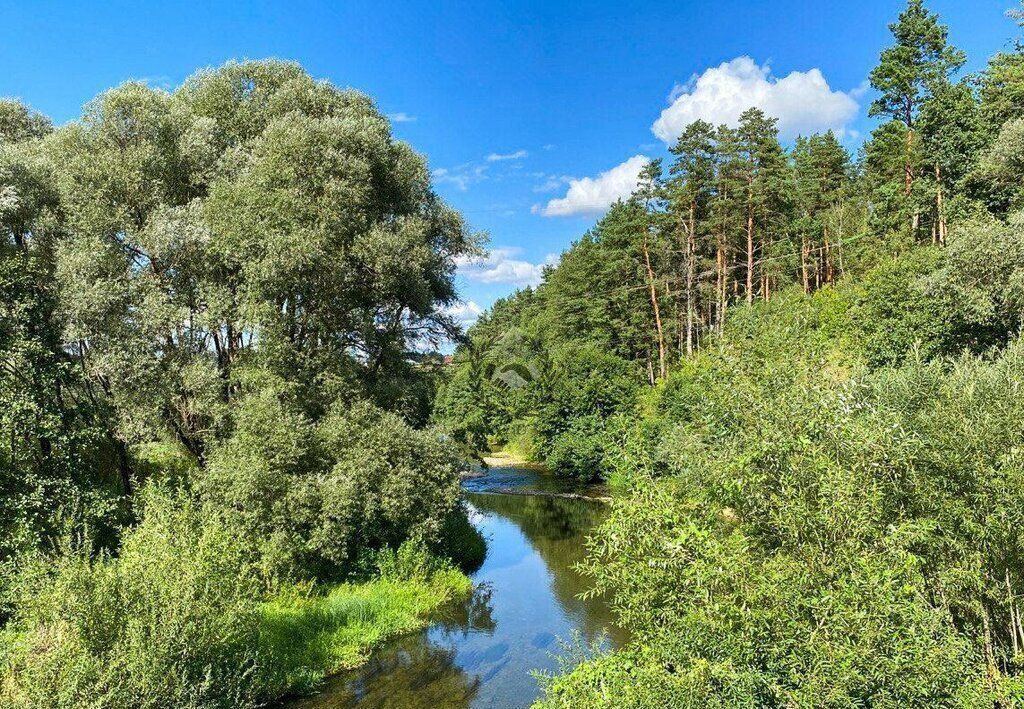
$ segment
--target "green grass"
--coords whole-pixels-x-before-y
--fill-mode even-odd
[[[431,613],[447,602],[471,592],[471,582],[465,575],[455,570],[446,569],[418,578],[400,580],[383,578],[359,584],[341,584],[325,595],[312,595],[295,588],[264,604],[262,609],[261,642],[268,656],[266,660],[281,672],[280,681],[283,691],[293,693],[308,691],[327,675],[358,666],[367,661],[372,650],[387,639],[423,628],[427,625]]]

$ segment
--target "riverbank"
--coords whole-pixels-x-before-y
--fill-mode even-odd
[[[156,526],[152,516],[131,532],[120,556],[91,559],[85,555],[66,555],[48,565],[43,559],[26,572],[39,576],[38,590],[19,605],[27,612],[0,631],[0,706],[16,708],[101,706],[113,709],[146,706],[250,708],[312,692],[326,676],[364,664],[386,640],[422,629],[441,607],[469,596],[473,585],[466,575],[429,556],[422,548],[408,543],[395,552],[378,553],[379,571],[369,580],[332,586],[284,585],[269,598],[254,587],[252,574],[231,557],[226,535],[210,532],[188,538],[189,525]],[[140,535],[157,535],[165,554],[155,560],[149,542],[139,549]]]
[[[427,574],[405,578],[381,578],[363,583],[338,585],[325,595],[308,595],[293,590],[263,605],[260,640],[281,673],[281,696],[294,696],[310,692],[325,678],[342,671],[356,668],[368,661],[373,651],[390,639],[425,628],[437,610],[449,602],[468,596],[472,589],[472,583],[467,576],[453,569],[444,569]]]
[[[496,467],[501,468],[506,467],[523,468],[533,470],[544,470],[544,464],[528,460],[523,456],[513,451],[503,450],[496,450],[481,458],[488,467]]]

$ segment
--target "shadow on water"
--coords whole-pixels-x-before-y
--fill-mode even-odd
[[[423,632],[398,639],[375,652],[369,664],[331,680],[323,693],[291,705],[308,709],[323,709],[352,706],[396,709],[466,707],[525,707],[538,697],[539,689],[531,671],[556,671],[560,640],[568,640],[578,632],[589,644],[599,640],[617,647],[624,638],[613,626],[609,608],[599,599],[583,601],[578,596],[589,587],[587,580],[572,568],[585,555],[584,538],[606,513],[604,505],[586,500],[536,496],[496,494],[487,490],[515,488],[565,492],[564,485],[537,471],[503,468],[465,484],[472,520],[488,541],[487,558],[473,577],[476,589],[469,599],[444,609]]]

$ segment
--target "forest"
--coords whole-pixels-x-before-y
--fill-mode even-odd
[[[1024,703],[1024,344],[1019,338],[1024,304],[1024,37],[990,58],[984,71],[964,76],[965,54],[950,43],[943,21],[920,0],[910,0],[891,26],[891,40],[870,76],[878,126],[854,156],[831,131],[780,143],[776,119],[753,107],[732,128],[695,121],[683,131],[665,162],[651,161],[631,198],[618,202],[547,271],[542,284],[500,300],[470,330],[437,397],[435,417],[469,455],[498,446],[571,478],[607,480],[615,491],[612,514],[591,537],[585,570],[633,639],[617,652],[576,646],[560,674],[545,677],[543,707],[1014,706]],[[1024,11],[1009,16],[1024,27]]]
[[[851,152],[848,137],[831,131],[782,140],[777,118],[753,106],[733,125],[691,122],[663,160],[649,161],[632,196],[618,201],[531,286],[499,300],[464,332],[455,317],[458,267],[484,254],[487,240],[439,196],[427,159],[393,134],[392,120],[365,94],[313,78],[298,62],[248,59],[198,71],[173,90],[134,80],[98,94],[75,119],[59,126],[21,101],[0,98],[0,706],[16,709],[257,708],[315,691],[330,676],[361,665],[389,638],[426,628],[437,611],[469,596],[488,551],[462,490],[468,469],[499,450],[574,483],[600,483],[611,501],[587,540],[582,601],[603,599],[626,640],[621,646],[564,638],[560,672],[539,673],[539,707],[1010,707],[1024,705],[1024,6],[1007,14],[1007,45],[974,74],[925,0],[906,0],[870,78],[878,127]],[[524,539],[540,539],[550,500],[489,499],[491,511],[516,506]]]

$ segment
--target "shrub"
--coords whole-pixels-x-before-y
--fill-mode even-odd
[[[143,523],[126,533],[117,558],[105,553],[91,559],[87,550],[72,549],[52,557],[30,559],[15,583],[16,613],[8,631],[11,637],[4,656],[0,695],[3,706],[77,709],[84,706],[101,706],[112,709],[137,709],[147,707],[253,707],[262,690],[258,674],[260,661],[253,643],[260,619],[253,578],[246,570],[243,547],[228,527],[202,514],[195,504],[151,490],[146,498]]]
[[[415,536],[430,544],[438,543],[445,520],[458,505],[458,465],[432,433],[412,429],[398,417],[361,402],[349,407],[338,405],[315,425],[296,410],[286,393],[267,389],[246,398],[239,404],[236,430],[230,439],[211,454],[208,472],[199,482],[204,497],[223,512],[250,546],[252,555],[268,580],[293,579],[340,579],[360,568],[360,557],[387,547],[396,548],[405,540]]]
[[[1024,464],[1023,341],[1016,341],[993,362],[969,357],[867,372],[854,368],[843,378],[821,367],[817,358],[782,348],[775,363],[745,361],[755,346],[721,347],[710,370],[698,362],[662,393],[664,478],[634,477],[630,494],[615,503],[613,514],[595,536],[587,569],[611,599],[621,623],[633,632],[634,642],[621,652],[587,661],[566,676],[548,679],[546,705],[562,707],[641,707],[658,701],[675,706],[1007,706],[1024,699],[1020,673],[1019,630],[1013,630],[1024,580]]]
[[[567,429],[557,434],[550,443],[546,464],[557,473],[585,481],[597,480],[607,476],[605,460],[609,442],[604,423],[598,416],[589,415],[572,419]]]

